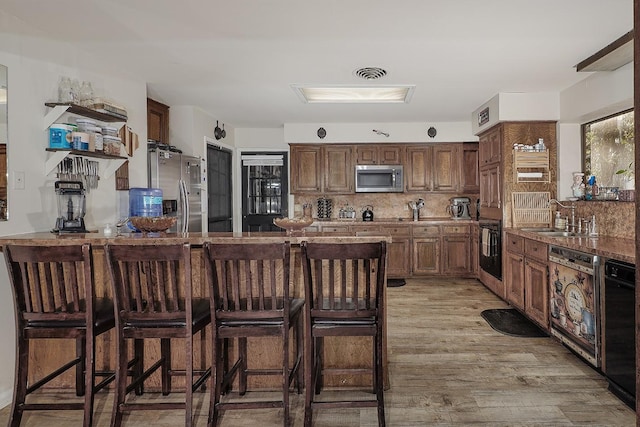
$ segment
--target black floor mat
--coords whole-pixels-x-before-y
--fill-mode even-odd
[[[406,283],[405,279],[387,279],[387,287],[400,287],[405,285]]]
[[[518,311],[512,308],[506,309],[490,309],[482,311],[481,315],[493,329],[503,334],[518,337],[547,337],[548,335],[540,328],[525,317]]]

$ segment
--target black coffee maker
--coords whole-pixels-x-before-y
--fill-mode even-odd
[[[366,206],[362,208],[362,217],[363,221],[373,221],[373,216],[374,218],[373,210],[372,212],[373,207],[369,205]]]

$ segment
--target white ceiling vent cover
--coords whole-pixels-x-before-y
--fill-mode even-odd
[[[384,77],[387,73],[387,71],[381,68],[377,67],[364,67],[358,69],[354,71],[354,75],[363,79],[368,80],[375,80]]]

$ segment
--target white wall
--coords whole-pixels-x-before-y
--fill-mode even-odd
[[[473,134],[470,122],[459,122],[421,123],[410,122],[406,123],[287,123],[284,127],[284,142],[289,143],[389,143],[399,142],[403,143],[442,142],[462,142],[477,141],[478,137]],[[326,136],[322,139],[318,138],[317,131],[321,126],[326,130]],[[427,135],[427,130],[433,126],[437,132],[436,136],[432,138]],[[378,130],[389,134],[388,137],[377,134],[372,130]]]
[[[0,236],[37,231],[49,231],[55,223],[57,211],[54,189],[55,173],[45,177],[44,168],[48,141],[47,133],[43,126],[43,117],[50,109],[44,105],[45,101],[56,100],[58,79],[63,75],[92,82],[96,94],[107,97],[126,107],[129,117],[128,124],[140,137],[141,146],[130,160],[130,185],[135,186],[146,186],[146,84],[130,77],[102,74],[99,57],[87,57],[69,46],[42,39],[22,37],[14,34],[4,34],[0,38],[0,63],[8,67],[9,100],[8,113],[8,168],[9,180],[8,203],[9,220],[0,224]],[[5,265],[2,260],[0,270],[0,313],[0,342],[6,343],[0,350],[0,407],[10,403],[12,395],[14,364],[14,323],[12,297]],[[116,194],[114,177],[100,179],[99,188],[91,191],[87,198],[88,213],[86,219],[89,230],[101,227],[107,222],[114,223],[118,215],[120,197]],[[14,171],[25,172],[25,190],[12,189]],[[0,27],[7,28],[20,24],[0,12]],[[92,70],[83,65],[90,63]]]

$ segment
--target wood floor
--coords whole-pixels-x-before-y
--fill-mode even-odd
[[[608,391],[605,379],[552,338],[517,338],[500,334],[487,325],[480,315],[483,309],[507,306],[475,280],[409,279],[404,287],[388,288],[388,340],[391,389],[385,393],[387,425],[393,427],[486,425],[492,426],[635,426],[635,414]],[[313,424],[318,427],[357,426],[377,426],[375,409],[319,410]],[[281,410],[227,411],[220,426],[245,427],[282,426]],[[81,425],[81,413],[69,411],[25,415],[22,426],[67,427]],[[167,411],[159,413],[141,413],[125,418],[125,426],[174,426],[185,425],[182,411]],[[95,426],[109,426],[112,394],[103,392],[97,396]],[[196,426],[206,426],[208,393],[197,393],[196,398]],[[302,426],[303,412],[303,396],[293,393],[292,414],[295,426]],[[9,407],[0,410],[0,424],[7,423]],[[67,397],[60,393],[54,397]],[[158,397],[145,395],[145,399]]]

